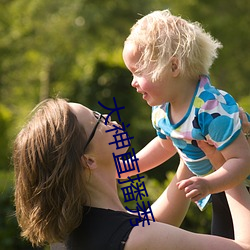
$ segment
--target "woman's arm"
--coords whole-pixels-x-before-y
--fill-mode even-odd
[[[178,169],[176,173],[171,182],[159,198],[153,203],[151,207],[153,212],[154,217],[157,221],[162,222],[173,225],[179,227],[181,224],[186,214],[190,204],[190,200],[185,197],[185,193],[178,189],[176,183],[183,179],[189,178],[193,175],[188,169],[181,159]]]
[[[235,236],[235,240],[232,240],[216,236],[197,234],[180,229],[167,224],[156,222],[150,224],[150,225],[134,227],[125,246],[125,250],[155,249],[156,250],[177,250],[190,249],[194,250],[199,249],[208,250],[212,249],[217,250],[223,249],[238,250],[250,250],[250,239],[249,235],[250,215],[250,197],[248,192],[244,185],[240,185],[226,191],[226,193],[233,220]],[[159,219],[164,222],[168,221],[167,217],[173,215],[173,210],[178,208],[178,202],[174,204],[175,200],[174,194],[179,194],[171,185],[175,184],[178,179],[190,174],[185,167],[185,165],[181,162],[177,172],[177,174],[169,186],[164,192],[162,196],[151,206],[154,208],[153,212],[156,213]],[[215,165],[221,166],[224,162],[220,152],[217,151],[212,147],[205,143],[201,143],[201,147],[208,157],[214,161]],[[165,217],[162,213],[165,209],[170,209],[170,211],[165,211]],[[160,210],[163,204],[164,209]],[[185,202],[181,204],[188,205]],[[182,196],[176,196],[180,198]]]
[[[250,248],[250,236],[249,232],[250,214],[250,196],[248,191],[246,187],[243,184],[233,188],[225,191],[229,205],[232,216],[234,228],[235,238],[238,241],[249,245],[249,250]]]
[[[142,250],[146,249],[163,250],[181,250],[185,249],[190,250],[212,250],[210,249],[218,250],[222,249],[239,250],[250,250],[250,244],[249,230],[250,220],[250,197],[247,193],[245,186],[238,186],[230,190],[226,191],[228,199],[229,207],[230,207],[235,227],[235,240],[232,240],[216,236],[192,233],[167,224],[156,222],[150,224],[144,227],[141,225],[134,227],[130,234],[127,242],[125,246],[125,250]]]

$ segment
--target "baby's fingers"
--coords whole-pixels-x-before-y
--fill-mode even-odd
[[[185,179],[187,180],[182,180],[178,182],[177,182],[176,186],[177,184],[178,189],[182,190],[189,186],[193,184],[193,181],[189,179]]]
[[[199,190],[195,189],[191,190],[190,192],[186,193],[186,198],[188,198],[192,200],[194,202],[199,200],[201,196]]]

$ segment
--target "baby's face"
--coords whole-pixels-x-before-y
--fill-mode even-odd
[[[168,82],[168,75],[166,74],[164,79],[159,79],[153,82],[152,79],[152,74],[147,72],[152,72],[153,70],[151,69],[143,71],[140,71],[138,67],[138,63],[141,57],[141,53],[136,46],[129,42],[125,44],[123,51],[123,59],[125,64],[128,69],[132,74],[133,80],[132,78],[131,86],[135,88],[138,93],[142,94],[142,98],[146,101],[149,106],[153,106],[160,105],[166,102],[168,98],[166,98],[166,94]],[[149,66],[150,68],[150,63]]]

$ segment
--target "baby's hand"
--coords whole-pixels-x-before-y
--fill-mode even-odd
[[[193,202],[200,200],[200,199],[205,197],[210,193],[209,190],[209,184],[207,180],[203,177],[199,177],[195,176],[188,179],[179,181],[177,184],[177,186],[180,190],[184,190],[185,194],[186,192],[186,197],[191,199]]]

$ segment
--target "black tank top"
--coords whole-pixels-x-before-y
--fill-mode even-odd
[[[139,216],[131,215],[125,212],[114,211],[114,210],[90,207],[85,207],[84,214],[82,221],[79,227],[74,230],[70,235],[66,243],[66,250],[71,250],[120,250],[124,249],[125,244],[131,231],[133,227],[130,222],[130,219],[134,225]]]

